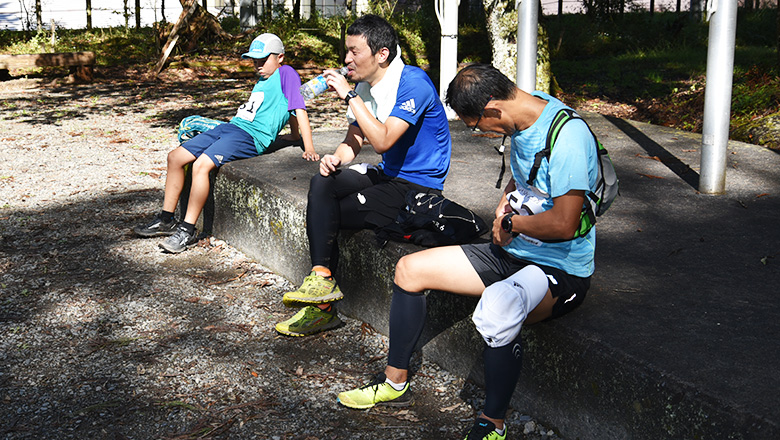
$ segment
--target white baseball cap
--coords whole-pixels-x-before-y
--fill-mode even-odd
[[[267,57],[271,54],[284,54],[284,47],[280,38],[274,34],[270,33],[265,33],[253,39],[248,52],[243,54],[241,58],[253,58],[258,59]]]

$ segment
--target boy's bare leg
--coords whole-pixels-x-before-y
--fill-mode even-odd
[[[195,225],[209,195],[210,187],[209,173],[217,167],[208,155],[202,155],[197,158],[193,164],[192,179],[192,184],[187,209],[184,220],[184,222]]]
[[[167,171],[165,189],[165,193],[163,205],[163,210],[169,212],[175,212],[176,207],[184,184],[185,176],[184,167],[188,164],[194,162],[196,159],[194,155],[181,146],[169,152],[167,159]]]

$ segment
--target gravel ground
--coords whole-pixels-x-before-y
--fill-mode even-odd
[[[23,78],[0,82],[0,434],[5,439],[76,438],[145,439],[243,438],[266,439],[461,439],[485,398],[481,389],[421,359],[413,384],[417,403],[409,409],[350,410],[337,404],[336,393],[362,384],[385,365],[387,339],[359,321],[344,319],[346,325],[327,333],[304,338],[281,337],[272,324],[291,315],[281,302],[281,294],[295,286],[219,239],[211,236],[180,256],[160,252],[157,239],[135,239],[129,229],[160,209],[167,152],[176,146],[174,127],[182,117],[193,114],[228,119],[251,87],[248,79],[225,81],[200,80],[179,76],[155,82],[103,79],[89,85],[70,85]],[[560,438],[527,415],[512,412],[508,419],[511,439]],[[310,114],[315,130],[343,125],[343,109],[326,97],[316,102]]]

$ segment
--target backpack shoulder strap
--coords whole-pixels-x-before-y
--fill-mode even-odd
[[[526,183],[530,186],[532,186],[534,181],[535,180],[542,161],[545,158],[549,159],[553,147],[561,129],[565,123],[574,118],[580,118],[573,110],[566,108],[560,110],[555,116],[548,130],[544,149],[536,153],[532,167],[529,173],[529,177]]]

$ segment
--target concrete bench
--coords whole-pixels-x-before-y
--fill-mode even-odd
[[[41,67],[68,67],[71,74],[76,81],[85,82],[91,82],[93,79],[95,60],[95,53],[90,51],[82,52],[60,53],[25,54],[15,55],[0,55],[0,78],[9,76],[9,69],[21,69]]]
[[[196,224],[196,227],[199,232],[199,237],[205,237],[213,234],[214,215],[215,211],[214,188],[219,170],[219,168],[211,171],[209,175],[210,189],[207,199]],[[187,209],[192,183],[192,166],[188,164],[185,168],[185,179],[179,200],[178,209],[178,213],[179,219],[183,219]],[[303,151],[303,140],[291,141],[284,140],[279,137],[267,149],[266,154],[270,154],[281,149],[293,146],[295,151]]]
[[[780,193],[780,155],[747,144],[730,145],[729,197],[699,196],[690,182],[696,181],[701,136],[664,128],[583,114],[610,152],[621,179],[621,196],[599,222],[596,270],[586,302],[575,313],[524,329],[524,368],[511,405],[557,429],[566,438],[599,439],[780,438],[776,394],[780,381],[771,366],[778,362],[777,344],[778,270],[759,264],[760,257],[777,252],[767,244],[780,242],[776,213],[780,211],[780,198],[755,196]],[[310,179],[319,164],[301,161],[298,149],[284,149],[271,154],[227,164],[219,171],[214,188],[214,235],[239,248],[249,256],[297,284],[311,270],[305,226],[306,197]],[[387,335],[392,280],[397,259],[420,248],[392,242],[380,250],[371,231],[344,231],[339,238],[341,258],[337,277],[346,298],[337,305],[340,313],[361,320]],[[482,383],[481,340],[470,319],[476,300],[441,292],[428,294],[428,316],[419,349],[423,356],[453,373]],[[444,194],[490,220],[501,191],[495,186],[502,159],[494,150],[502,139],[473,134],[460,122],[452,122],[453,159]],[[331,151],[343,138],[343,131],[313,133],[318,152]],[[359,156],[360,161],[377,160],[368,150]]]

